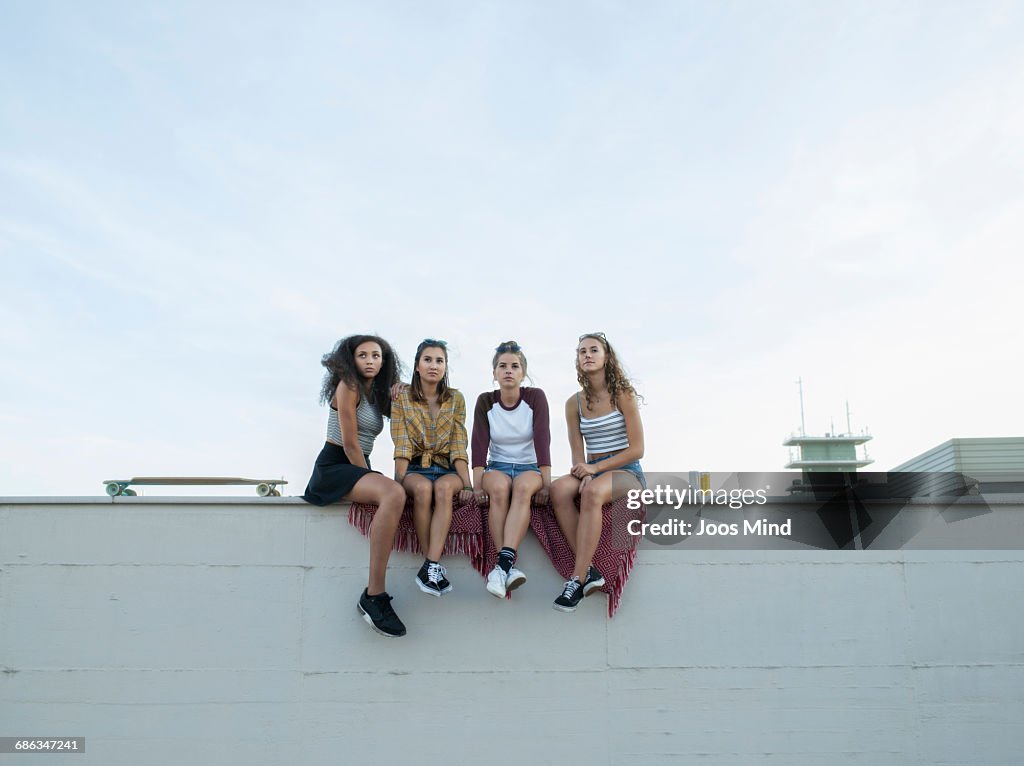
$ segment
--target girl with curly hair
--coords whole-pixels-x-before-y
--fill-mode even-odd
[[[591,563],[601,535],[603,505],[625,495],[628,490],[647,486],[639,461],[644,455],[644,435],[638,408],[638,394],[623,370],[613,349],[603,333],[597,332],[580,336],[576,352],[576,373],[581,390],[567,400],[565,410],[573,465],[569,474],[551,483],[550,498],[557,521],[575,557],[573,574],[554,603],[554,609],[573,612],[583,598],[605,585],[604,577]],[[578,512],[575,503],[577,496],[581,499]],[[613,475],[617,480],[613,488]]]
[[[426,557],[414,580],[422,592],[438,597],[453,589],[440,562],[453,516],[453,502],[457,496],[460,503],[469,502],[473,495],[468,466],[465,399],[459,391],[449,386],[447,343],[441,340],[425,339],[417,346],[411,385],[402,389],[395,400],[390,430],[394,444],[395,480],[402,485],[413,502],[413,519],[418,541]]]
[[[369,457],[375,438],[383,429],[383,418],[392,416],[391,402],[392,388],[400,379],[400,362],[389,344],[380,337],[369,335],[352,335],[337,342],[332,351],[321,358],[325,370],[320,402],[330,404],[326,441],[317,459],[303,499],[317,506],[323,506],[342,500],[377,505],[378,509],[370,528],[370,556],[368,584],[356,606],[364,618],[377,632],[390,637],[403,636],[407,631],[390,604],[392,598],[385,590],[386,570],[395,535],[406,501],[404,489],[396,482],[370,469]]]
[[[488,575],[486,590],[499,599],[527,581],[525,575],[516,565],[517,550],[530,524],[531,499],[536,497],[538,503],[546,504],[551,480],[549,410],[546,396],[541,389],[521,385],[527,374],[527,359],[516,341],[507,341],[497,346],[492,362],[492,373],[499,389],[481,394],[476,402],[472,442],[474,482],[477,500],[481,506],[489,506],[488,525],[498,556],[496,565]]]

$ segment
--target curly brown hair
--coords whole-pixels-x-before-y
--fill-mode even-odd
[[[320,396],[321,404],[331,401],[339,384],[343,382],[349,388],[362,390],[363,382],[355,366],[354,354],[357,347],[367,342],[373,342],[380,346],[382,353],[381,370],[372,382],[372,393],[369,398],[384,416],[391,417],[391,395],[390,390],[393,384],[400,381],[402,364],[388,342],[378,336],[359,334],[340,339],[328,354],[323,355],[321,363],[325,370]]]
[[[609,392],[612,406],[617,408],[619,396],[626,393],[631,394],[639,401],[643,400],[626,374],[614,350],[603,333],[593,333],[580,336],[579,341],[589,338],[596,340],[602,345],[606,355],[604,371],[606,384]],[[579,364],[579,356],[577,352],[576,363],[577,380],[585,396],[588,406],[592,406],[593,389],[589,378],[583,372]]]

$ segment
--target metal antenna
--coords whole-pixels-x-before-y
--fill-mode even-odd
[[[799,387],[799,392],[801,416],[801,430],[800,432],[801,436],[806,436],[805,425],[804,405],[802,381],[802,377],[800,377],[797,382]]]

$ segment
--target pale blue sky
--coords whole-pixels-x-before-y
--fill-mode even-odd
[[[780,470],[788,456],[780,442],[800,424],[795,378],[805,379],[809,432],[843,427],[849,398],[855,431],[869,425],[876,467],[884,470],[950,437],[1020,435],[1020,247],[1024,230],[1024,5],[1004,2],[804,3],[0,3],[0,399],[0,494],[98,494],[101,479],[148,474],[284,475],[300,493],[323,435],[319,358],[343,334],[375,330],[393,342],[407,363],[422,336],[452,341],[452,379],[470,402],[490,385],[490,352],[501,339],[519,339],[556,410],[574,389],[573,348],[580,332],[602,329],[617,347],[649,403],[643,409],[649,470]],[[556,414],[553,430],[555,473],[568,467],[564,425]],[[374,465],[390,473],[390,441],[380,438]]]

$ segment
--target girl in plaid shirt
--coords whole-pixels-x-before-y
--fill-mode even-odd
[[[451,591],[452,586],[440,561],[451,523],[455,498],[462,505],[473,497],[468,465],[465,399],[462,394],[449,386],[447,370],[447,345],[445,341],[425,338],[417,347],[411,385],[400,392],[392,406],[391,433],[395,448],[395,478],[413,501],[413,518],[419,544],[426,557],[414,581],[424,593],[438,597]]]

